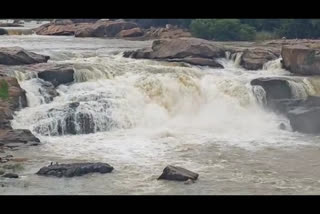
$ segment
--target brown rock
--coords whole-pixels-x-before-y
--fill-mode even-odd
[[[259,48],[252,48],[254,49],[249,49],[244,51],[241,60],[240,65],[244,68],[250,70],[255,70],[262,69],[264,64],[269,61],[277,59],[279,56],[267,49],[261,49],[263,48],[257,49]]]
[[[5,47],[7,48],[2,47],[1,49],[0,47],[0,64],[9,65],[16,65],[31,64],[47,62],[48,61],[50,57],[42,55],[27,51],[19,47]]]
[[[320,73],[320,54],[319,49],[311,48],[305,45],[291,45],[287,46],[283,46],[282,48],[281,55],[283,59],[282,62],[284,67],[288,70],[293,73],[304,75],[319,75]]]
[[[133,29],[126,30],[122,30],[119,34],[120,37],[138,37],[143,35],[143,31],[139,28],[131,28]]]

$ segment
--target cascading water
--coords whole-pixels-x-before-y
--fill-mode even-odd
[[[27,155],[32,160],[27,173],[32,173],[50,161],[66,162],[89,161],[109,162],[117,169],[105,179],[93,176],[76,179],[71,182],[53,179],[44,180],[33,175],[29,178],[31,187],[25,192],[47,193],[122,193],[126,194],[147,193],[153,194],[182,193],[209,194],[213,192],[222,192],[232,184],[237,187],[237,182],[245,183],[248,192],[256,182],[257,177],[265,179],[264,185],[278,181],[273,174],[254,174],[251,169],[260,170],[268,163],[277,161],[274,154],[266,157],[275,148],[290,147],[294,145],[304,145],[314,141],[314,138],[307,138],[303,135],[279,128],[279,124],[284,123],[289,128],[288,120],[263,108],[267,96],[262,87],[249,85],[252,79],[267,76],[284,76],[291,78],[286,71],[279,66],[280,61],[276,60],[268,63],[260,71],[245,71],[240,65],[241,53],[227,54],[227,58],[218,60],[225,68],[219,69],[196,66],[187,67],[174,63],[123,58],[121,52],[138,48],[149,47],[152,43],[132,41],[84,38],[27,36],[13,37],[3,43],[4,47],[15,44],[35,52],[50,55],[52,63],[73,63],[75,80],[72,84],[61,85],[54,89],[35,75],[17,71],[11,75],[16,75],[22,88],[25,89],[29,107],[16,112],[12,125],[15,129],[22,128],[30,129],[42,142],[41,146],[24,151],[23,155]],[[199,183],[182,188],[174,183],[162,183],[155,180],[159,173],[167,164],[177,164],[200,173]],[[294,96],[304,97],[308,94],[316,95],[320,89],[316,87],[313,80],[298,78],[289,82]],[[238,171],[243,169],[245,173],[240,176]],[[246,151],[256,151],[253,156]],[[48,191],[48,185],[55,188]],[[86,178],[91,182],[83,183]],[[18,191],[10,189],[14,194]]]

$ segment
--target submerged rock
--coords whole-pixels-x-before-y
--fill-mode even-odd
[[[48,61],[50,57],[48,56],[42,55],[27,51],[22,48],[18,47],[1,47],[0,50],[0,64],[9,65],[18,65],[31,64],[47,62]]]
[[[72,164],[60,164],[50,165],[42,168],[35,174],[45,176],[68,177],[81,176],[90,173],[111,173],[114,168],[108,164],[104,163],[74,163]]]
[[[20,177],[16,174],[12,173],[9,173],[5,174],[1,177],[10,178],[18,178]]]
[[[158,179],[172,180],[181,181],[186,181],[190,179],[192,180],[196,180],[198,178],[199,174],[195,173],[183,168],[169,165],[163,170],[163,172]]]
[[[141,29],[137,27],[138,28],[127,29],[129,30],[124,30],[120,31],[119,35],[118,33],[119,37],[138,37],[143,35],[144,33]]]

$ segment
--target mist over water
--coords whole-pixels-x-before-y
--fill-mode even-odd
[[[26,149],[20,155],[30,157],[20,183],[26,187],[21,188],[18,184],[2,189],[4,194],[254,194],[260,191],[266,194],[294,194],[319,190],[318,181],[311,176],[311,180],[317,184],[310,187],[305,183],[304,176],[307,172],[295,171],[295,180],[287,174],[285,169],[292,165],[292,157],[298,156],[297,149],[308,154],[314,151],[308,148],[317,146],[317,136],[310,136],[279,129],[279,124],[283,123],[290,127],[289,122],[283,117],[264,109],[265,93],[261,87],[249,85],[251,80],[258,77],[284,76],[291,78],[290,85],[293,94],[298,98],[319,94],[316,81],[305,78],[294,78],[280,66],[280,59],[266,63],[261,71],[249,71],[242,69],[239,63],[240,54],[218,60],[225,69],[217,69],[173,63],[123,58],[122,51],[151,46],[151,41],[142,42],[111,39],[32,36],[0,37],[0,46],[19,46],[38,53],[50,55],[52,63],[72,63],[75,70],[74,83],[57,87],[59,95],[51,101],[46,93],[41,93],[43,85],[40,79],[17,71],[14,75],[18,77],[21,87],[26,90],[29,107],[17,112],[12,123],[13,127],[29,129],[44,143],[40,146]],[[90,175],[69,180],[39,177],[34,174],[39,168],[53,161],[62,162],[75,162],[80,160],[106,162],[116,167],[114,173],[103,175]],[[176,164],[201,174],[197,183],[190,185],[155,180],[167,164]],[[70,132],[70,120],[75,124]]]

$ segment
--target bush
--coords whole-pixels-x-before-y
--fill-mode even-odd
[[[3,99],[8,99],[9,95],[8,88],[8,84],[5,80],[1,80],[0,83],[0,98]]]
[[[213,39],[222,41],[233,40],[245,41],[254,39],[256,33],[255,28],[246,24],[241,24],[240,19],[196,19],[191,22],[190,27],[191,32],[194,36],[206,39]]]

